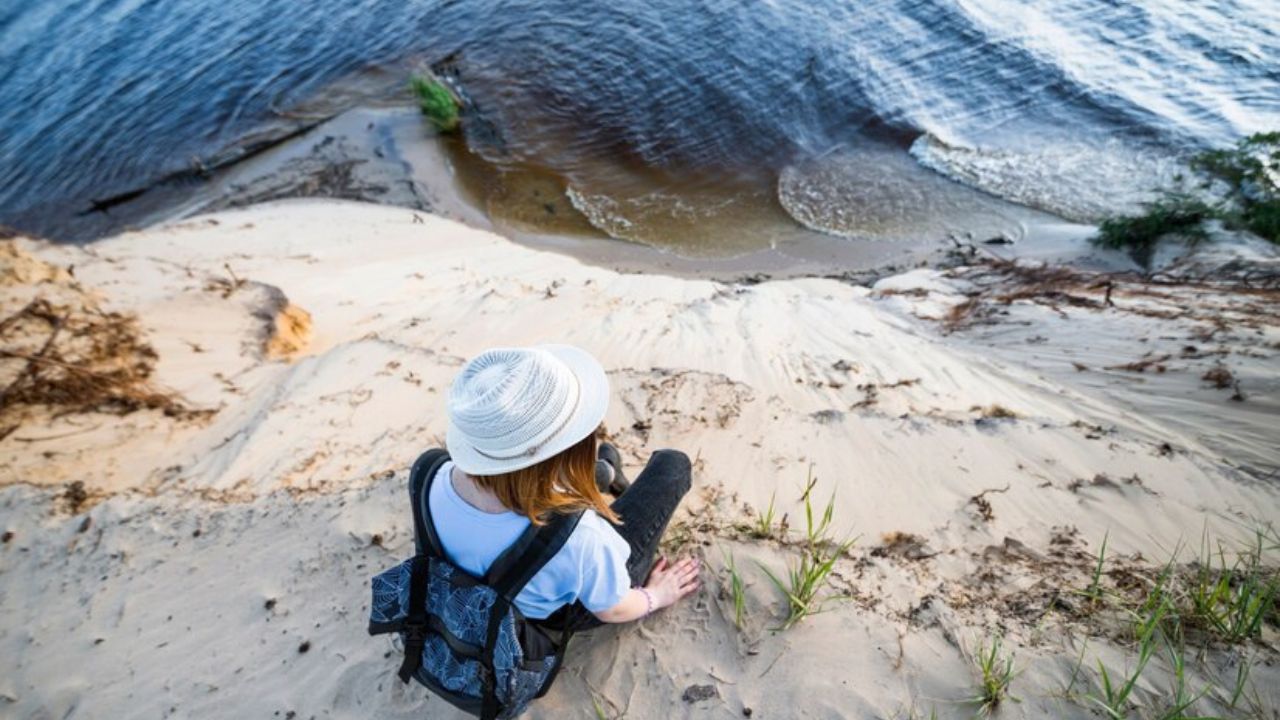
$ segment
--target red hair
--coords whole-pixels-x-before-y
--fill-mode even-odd
[[[596,485],[595,472],[597,456],[597,433],[594,432],[569,448],[530,467],[502,474],[471,477],[477,486],[493,493],[504,506],[511,510],[525,515],[536,525],[544,525],[550,513],[570,513],[578,510],[593,509],[602,517],[616,524],[620,524],[620,519],[611,509]]]

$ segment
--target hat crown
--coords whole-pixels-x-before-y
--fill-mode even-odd
[[[501,459],[532,455],[565,424],[577,405],[579,390],[577,378],[559,358],[540,348],[500,348],[486,351],[466,364],[451,387],[448,405],[449,422],[476,451],[490,458]]]

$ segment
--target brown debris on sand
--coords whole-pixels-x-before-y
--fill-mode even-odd
[[[979,419],[987,420],[1000,419],[1016,419],[1020,417],[1018,413],[999,404],[993,404],[986,406],[972,406],[969,411],[979,414]]]
[[[1005,493],[1010,489],[1011,485],[1007,485],[1001,488],[988,488],[975,495],[970,497],[966,505],[973,505],[976,509],[978,516],[985,522],[990,522],[995,519],[995,515],[993,507],[986,496],[993,493]]]
[[[1217,365],[1204,373],[1202,379],[1218,389],[1226,389],[1232,387],[1235,380],[1234,376],[1229,369],[1222,365]]]
[[[11,241],[0,244],[4,264],[0,268],[0,283],[6,286],[27,285],[36,288],[36,296],[0,320],[0,425],[16,428],[31,409],[42,406],[57,414],[95,411],[122,415],[143,409],[158,409],[171,416],[187,416],[198,413],[187,407],[174,393],[159,388],[149,382],[158,358],[153,348],[144,340],[135,315],[102,310],[94,298],[77,285],[69,271],[35,259]]]
[[[909,532],[892,531],[882,535],[882,544],[870,550],[870,556],[875,557],[891,557],[914,561],[924,560],[939,554],[935,551],[930,551],[926,540],[920,536]]]
[[[1157,355],[1152,353],[1148,353],[1136,361],[1128,363],[1108,366],[1104,369],[1112,370],[1141,373],[1145,372],[1149,369],[1154,369],[1155,372],[1162,373],[1167,370],[1166,362],[1172,357],[1168,354],[1163,354]]]
[[[973,284],[974,288],[963,301],[952,307],[943,322],[945,330],[952,331],[996,321],[1012,303],[1032,303],[1047,307],[1066,318],[1065,307],[1094,311],[1113,311],[1163,319],[1185,319],[1208,323],[1216,331],[1224,328],[1224,316],[1229,315],[1233,324],[1250,327],[1262,322],[1273,322],[1276,316],[1274,303],[1280,292],[1274,278],[1264,284],[1224,274],[1220,277],[1190,277],[1178,275],[1145,276],[1134,273],[1099,273],[1058,266],[1037,265],[993,258],[977,258],[971,264],[951,270],[950,275]],[[1187,294],[1200,298],[1201,302],[1187,303]]]
[[[0,416],[7,416],[24,406],[46,406],[58,412],[79,412],[94,411],[125,414],[142,409],[158,409],[175,416],[193,413],[172,393],[161,390],[148,383],[158,355],[142,338],[134,316],[100,310],[91,304],[59,305],[38,298],[0,322],[0,378],[5,382],[0,394]]]

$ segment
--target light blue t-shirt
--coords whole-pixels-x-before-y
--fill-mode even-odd
[[[631,588],[626,565],[630,552],[630,546],[609,523],[590,510],[585,510],[579,523],[562,548],[530,581],[515,599],[515,604],[526,618],[543,619],[565,605],[579,599],[588,610],[597,612],[616,606]],[[433,480],[428,501],[432,519],[447,557],[453,564],[475,576],[482,577],[494,560],[513,543],[531,523],[526,516],[513,512],[487,513],[472,506],[459,496],[451,481],[453,462],[446,462]]]

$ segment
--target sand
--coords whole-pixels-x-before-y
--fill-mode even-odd
[[[0,659],[0,714],[9,717],[456,717],[422,688],[400,686],[387,639],[367,637],[368,577],[408,554],[413,539],[404,493],[407,465],[444,436],[443,392],[464,360],[490,345],[567,341],[592,351],[607,368],[614,391],[606,424],[634,473],[652,449],[677,446],[696,458],[695,486],[670,535],[673,549],[706,558],[705,590],[689,602],[635,624],[580,636],[558,684],[529,717],[595,717],[593,699],[608,717],[851,717],[972,717],[973,671],[968,659],[984,638],[1002,633],[1020,671],[1000,717],[1090,717],[1096,659],[1117,670],[1133,664],[1125,639],[1071,609],[1105,534],[1117,582],[1160,566],[1179,545],[1198,547],[1202,537],[1234,542],[1280,517],[1280,329],[1275,292],[1229,292],[1213,284],[1113,282],[1110,305],[1097,277],[1069,273],[1049,279],[1016,267],[978,262],[950,271],[918,269],[866,287],[830,279],[796,278],[755,284],[616,273],[417,211],[330,200],[281,202],[222,212],[110,238],[86,249],[10,240],[3,262],[22,269],[1,287],[6,317],[41,292],[82,292],[107,309],[134,314],[158,358],[150,382],[200,413],[53,413],[35,408],[0,444]],[[780,572],[798,551],[795,543],[753,539],[743,528],[773,497],[796,539],[803,525],[800,497],[811,474],[820,504],[834,492],[834,534],[859,538],[835,569],[827,610],[779,633],[783,601],[756,563]],[[1228,686],[1242,658],[1255,663],[1250,682],[1267,718],[1280,706],[1277,629],[1267,625],[1261,638],[1236,647],[1213,643],[1187,671],[1196,685]],[[730,552],[747,583],[745,628],[734,629],[723,568]],[[1148,708],[1167,698],[1168,669],[1156,661],[1137,686],[1136,702]],[[20,365],[10,358],[2,368],[6,384]],[[1223,712],[1211,693],[1203,710]]]

